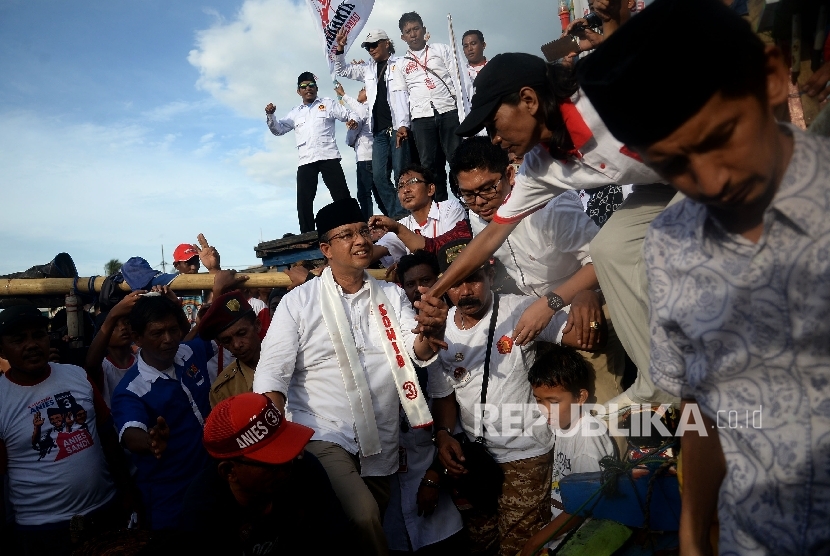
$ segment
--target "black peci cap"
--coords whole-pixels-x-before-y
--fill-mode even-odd
[[[353,198],[346,198],[334,202],[321,208],[318,212],[315,219],[318,235],[318,237],[337,227],[348,224],[357,223],[366,223],[366,220],[361,211],[357,200]]]
[[[577,75],[581,87],[614,137],[627,145],[645,147],[664,139],[697,113],[718,91],[726,88],[737,89],[753,79],[757,66],[750,62],[764,55],[764,46],[744,20],[719,0],[657,0],[641,13],[631,19],[577,65]]]

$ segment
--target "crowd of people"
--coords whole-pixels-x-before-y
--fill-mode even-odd
[[[400,17],[401,55],[385,30],[369,30],[362,43],[370,61],[345,61],[346,34],[337,34],[336,74],[366,84],[353,99],[340,84],[337,99],[318,96],[317,77],[305,71],[298,78],[299,105],[277,120],[273,103],[266,106],[268,128],[277,136],[294,131],[298,148],[297,199],[300,233],[316,232],[324,264],[289,268],[290,288],[251,290],[244,276],[221,268],[219,252],[203,237],[174,251],[177,273],[196,274],[202,264],[214,278],[212,291],[180,297],[170,287],[177,274],[158,274],[142,259],[130,259],[113,280],[127,282],[132,292],[102,294],[84,369],[59,361],[48,319],[30,303],[0,310],[0,469],[5,481],[0,551],[24,555],[90,553],[105,540],[142,545],[145,553],[298,554],[332,551],[347,554],[537,554],[554,549],[586,520],[563,496],[563,485],[617,462],[635,468],[636,444],[613,434],[620,419],[646,409],[678,416],[680,426],[653,452],[683,483],[676,549],[685,554],[822,554],[830,551],[830,347],[828,333],[830,140],[782,121],[782,109],[791,95],[789,65],[779,47],[763,44],[742,15],[746,3],[715,0],[656,0],[632,18],[635,2],[593,0],[601,29],[579,17],[566,28],[580,50],[551,64],[532,54],[503,53],[487,58],[483,31],[470,29],[461,37],[466,64],[458,68],[451,45],[432,42],[417,12]],[[346,123],[357,160],[357,196],[349,193],[334,136],[335,119]],[[319,173],[334,201],[313,215]],[[830,78],[830,51],[815,79]],[[828,88],[809,83],[807,94],[827,96]],[[386,281],[371,277],[368,268],[386,268]]]

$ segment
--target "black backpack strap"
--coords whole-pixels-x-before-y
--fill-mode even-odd
[[[484,443],[484,423],[485,407],[489,381],[489,377],[491,354],[498,315],[499,303],[499,295],[494,293],[493,296],[493,307],[490,320],[488,333],[487,348],[485,353],[484,372],[481,395],[482,417],[481,422],[482,424],[481,435],[476,438],[476,442]]]

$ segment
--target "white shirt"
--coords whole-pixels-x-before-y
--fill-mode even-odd
[[[127,372],[135,362],[134,356],[131,362],[124,368],[119,367],[106,356],[102,363],[102,367],[104,382],[104,387],[101,393],[104,400],[108,407],[111,407],[111,400],[113,392]]]
[[[334,56],[334,68],[336,75],[365,83],[366,87],[368,114],[368,128],[370,132],[373,128],[372,121],[373,110],[377,99],[377,90],[378,86],[377,75],[377,62],[370,57],[369,63],[353,64],[345,64],[345,53]],[[396,130],[402,127],[411,127],[409,104],[409,94],[403,81],[394,78],[396,64],[400,61],[399,57],[392,55],[387,62],[384,74],[387,86],[387,101],[390,107],[393,123]]]
[[[525,155],[512,191],[498,210],[493,220],[500,223],[512,223],[543,207],[549,200],[566,190],[590,189],[610,184],[643,184],[664,183],[663,179],[637,159],[636,155],[610,134],[586,96],[579,91],[571,98],[572,104],[564,103],[560,105],[567,126],[579,155],[571,157],[566,161],[555,160],[543,145],[539,144]]]
[[[522,220],[495,253],[523,293],[540,297],[551,291],[566,281],[583,266],[592,262],[589,251],[589,244],[599,231],[598,227],[583,210],[578,194],[574,191],[568,191],[556,197],[540,209]],[[471,211],[470,221],[473,234],[477,235],[486,227],[487,222]]]
[[[343,378],[322,313],[322,280],[313,280],[291,290],[279,304],[262,345],[262,353],[254,376],[253,391],[260,393],[276,391],[286,396],[292,420],[315,430],[312,440],[323,440],[337,444],[353,454],[358,454],[359,446],[355,431],[355,423],[344,387]],[[371,313],[368,281],[356,294],[346,294],[337,286],[368,383],[381,445],[381,454],[361,458],[361,476],[387,476],[398,470],[399,398],[388,360],[383,349],[382,331],[376,330]],[[411,331],[416,325],[414,310],[402,289],[395,284],[376,280],[376,285],[383,290],[399,320],[406,350],[416,365],[424,366],[428,363],[417,358],[414,351],[415,336]]]
[[[301,104],[292,109],[283,119],[277,120],[273,114],[267,114],[267,123],[269,128],[274,135],[281,136],[294,129],[299,158],[299,164],[304,165],[321,160],[336,159],[341,158],[335,140],[335,119],[345,123],[351,119],[356,121],[357,117],[349,110],[334,100],[326,97],[322,98],[317,97],[310,105]]]
[[[522,313],[535,299],[525,296],[501,295],[498,315],[491,354],[489,381],[486,403],[488,411],[484,436],[486,446],[497,462],[502,463],[539,456],[550,451],[554,442],[553,435],[536,402],[526,374],[536,359],[535,342],[523,347],[514,345],[510,337]],[[445,340],[449,348],[438,353],[438,361],[429,367],[429,392],[431,397],[442,398],[455,392],[463,430],[471,440],[481,434],[481,398],[486,348],[492,308],[475,326],[462,331],[455,323],[456,307],[451,308],[447,320]],[[567,322],[568,312],[558,311],[536,340],[561,343],[561,329]]]
[[[411,214],[399,221],[401,225],[418,234],[428,238],[435,238],[452,230],[459,221],[466,218],[466,213],[463,207],[457,199],[452,198],[441,202],[432,201],[426,221],[419,224]],[[397,262],[403,255],[411,253],[395,233],[386,233],[377,241],[377,245],[385,247],[389,250],[392,262]]]
[[[356,158],[357,162],[372,160],[372,156],[373,140],[374,136],[371,129],[371,114],[368,112],[366,104],[361,104],[354,98],[347,95],[343,95],[342,99],[358,117],[358,128],[347,130],[346,141],[347,145],[355,150]]]
[[[115,497],[115,491],[101,446],[97,424],[104,421],[106,416],[97,415],[98,409],[107,410],[95,398],[93,388],[84,369],[73,365],[50,363],[51,372],[47,378],[35,385],[25,386],[14,383],[5,376],[0,377],[0,440],[5,446],[8,457],[8,497],[15,511],[15,521],[21,525],[29,526],[68,521],[75,514],[87,514],[103,506]],[[55,426],[49,418],[50,411],[61,415],[72,414],[72,421],[67,422],[63,416]],[[80,424],[75,417],[79,407],[86,411],[86,421]],[[34,422],[39,413],[43,422],[37,428]]]
[[[434,116],[434,109],[442,114],[457,109],[459,85],[457,67],[452,54],[452,46],[436,43],[430,44],[420,51],[409,51],[398,59],[394,68],[396,79],[405,84],[409,94],[410,114],[413,119]],[[436,73],[434,74],[425,70],[425,66]]]
[[[400,440],[400,457],[401,467],[398,472],[390,477],[391,493],[383,523],[390,550],[405,552],[412,550],[417,551],[423,547],[443,540],[463,529],[462,519],[447,489],[439,489],[439,499],[434,512],[429,516],[418,516],[417,495],[421,480],[434,460],[436,449],[432,441],[432,429],[415,429],[410,427],[406,432],[401,431]],[[401,409],[400,418],[402,422],[407,418]]]
[[[477,77],[479,73],[487,64],[487,59],[482,64],[474,66],[468,63],[466,66],[466,71],[468,79],[464,82],[467,87],[467,91],[468,97],[471,101],[475,91],[474,82]]]
[[[571,474],[585,473],[601,471],[599,460],[608,455],[614,455],[614,446],[608,432],[607,425],[586,411],[575,424],[566,431],[559,430],[555,431],[555,442],[551,492],[552,506],[552,517],[555,518],[563,512],[561,493],[559,485],[560,481]],[[564,537],[560,537],[550,542],[546,547],[553,548],[559,545]]]

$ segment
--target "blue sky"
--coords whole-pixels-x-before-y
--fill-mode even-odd
[[[194,241],[200,231],[220,250],[224,267],[242,268],[258,263],[253,248],[259,242],[297,231],[295,177],[297,161],[293,136],[272,137],[264,124],[263,106],[273,101],[282,115],[297,103],[295,75],[307,69],[322,77],[327,71],[319,39],[305,3],[277,0],[192,1],[122,0],[71,2],[28,0],[0,0],[0,175],[0,275],[46,262],[61,250],[72,254],[81,275],[100,274],[107,259],[143,256],[153,265],[161,261],[161,245],[169,262],[176,244]],[[555,4],[546,0],[517,0],[510,2],[454,0],[415,5],[398,0],[378,0],[365,29],[382,27],[395,38],[398,15],[415,8],[423,16],[435,42],[447,42],[446,13],[452,12],[458,37],[467,27],[483,30],[490,56],[503,51],[539,52],[539,45],[558,36]],[[347,179],[354,193],[354,153],[345,144],[342,126],[337,135]],[[317,209],[331,200],[321,181],[315,205]],[[343,81],[347,92],[355,94],[359,88],[355,82]],[[364,57],[356,48],[348,56]]]

